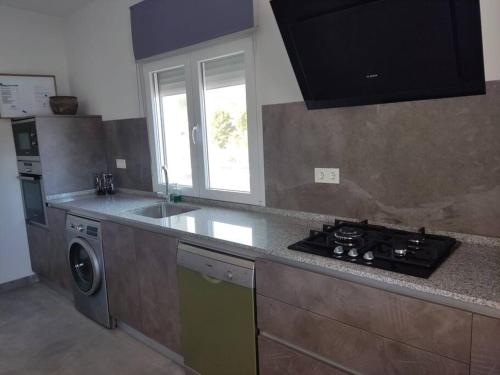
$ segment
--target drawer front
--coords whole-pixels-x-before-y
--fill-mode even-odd
[[[259,336],[259,370],[260,375],[302,375],[306,374],[311,375],[342,375],[347,373],[330,366],[307,355],[297,351],[263,336]]]
[[[463,362],[469,363],[470,359],[472,314],[464,311],[439,305],[346,281],[329,276],[266,260],[258,259],[256,265],[256,285],[258,293],[319,314],[349,325]]]
[[[474,315],[473,323],[472,340],[471,375],[475,375],[500,374],[500,320],[479,315]]]
[[[346,369],[364,374],[406,374],[436,374],[440,375],[457,374],[469,374],[469,365],[409,346],[363,330],[336,321],[263,296],[257,296],[258,324],[260,331],[269,335],[318,355]]]

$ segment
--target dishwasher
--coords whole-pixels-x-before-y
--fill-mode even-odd
[[[182,327],[181,336],[185,365],[202,375],[257,375],[257,354],[256,343],[254,262],[248,260],[219,253],[202,248],[180,243],[177,256],[181,320]]]

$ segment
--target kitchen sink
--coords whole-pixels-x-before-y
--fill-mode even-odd
[[[143,208],[135,209],[129,212],[137,215],[151,218],[158,219],[165,218],[193,211],[200,208],[190,206],[180,205],[168,203],[155,204],[157,205],[148,206]]]

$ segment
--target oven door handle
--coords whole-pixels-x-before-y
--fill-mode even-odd
[[[40,179],[39,177],[25,176],[18,176],[18,179],[25,181],[36,181]]]

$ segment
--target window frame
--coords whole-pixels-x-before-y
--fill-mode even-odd
[[[160,180],[162,171],[160,161],[166,150],[160,129],[161,123],[159,117],[160,107],[159,98],[156,94],[158,89],[154,74],[179,67],[184,66],[185,71],[188,117],[190,137],[191,166],[192,172],[193,188],[179,187],[182,195],[247,204],[265,205],[264,194],[263,146],[261,122],[258,117],[256,94],[256,83],[253,36],[243,38],[196,49],[181,54],[173,55],[141,64],[142,72],[144,101],[146,112],[151,153],[151,165],[154,191],[164,192],[166,187]],[[243,52],[245,57],[245,73],[246,95],[250,184],[250,193],[210,189],[208,185],[208,163],[207,145],[205,141],[207,129],[204,120],[203,104],[204,100],[203,94],[202,63],[207,61],[237,54]]]

